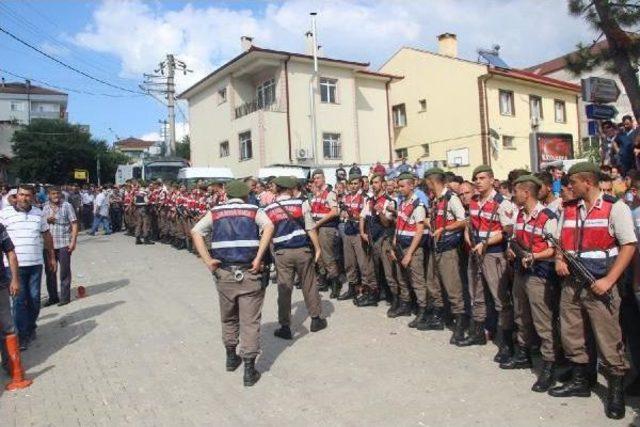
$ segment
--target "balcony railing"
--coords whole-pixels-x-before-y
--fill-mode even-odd
[[[283,111],[280,107],[280,103],[275,99],[270,101],[254,100],[243,104],[235,108],[235,119],[238,119],[244,116],[248,115],[252,113],[260,110],[271,111]]]

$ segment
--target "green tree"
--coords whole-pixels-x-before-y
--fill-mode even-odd
[[[627,30],[636,30],[640,22],[640,1],[636,0],[568,0],[569,12],[575,16],[581,16],[593,27],[604,35],[608,43],[607,47],[596,52],[583,44],[579,44],[577,52],[566,57],[568,68],[577,75],[601,66],[618,75],[628,96],[636,120],[640,120],[640,87],[637,76],[638,66],[638,60],[640,56],[640,38],[631,35]]]
[[[97,157],[100,153],[102,182],[113,182],[117,164],[128,162],[125,156],[110,149],[104,141],[97,141],[92,139],[90,134],[84,131],[78,126],[59,120],[33,119],[29,125],[15,132],[12,139],[14,156],[12,160],[12,171],[19,177],[22,182],[41,182],[55,184],[61,184],[73,181],[73,169],[84,169],[88,170],[92,182],[96,182]]]
[[[190,160],[190,139],[189,135],[185,135],[180,142],[176,144],[176,156],[182,158],[186,160]]]

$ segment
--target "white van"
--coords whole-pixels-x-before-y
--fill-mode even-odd
[[[290,166],[270,166],[270,167],[259,168],[257,178],[260,180],[264,180],[270,177],[287,176],[293,176],[300,180],[307,180],[309,176],[310,171],[310,167]]]
[[[218,167],[188,167],[184,168],[181,168],[178,173],[178,183],[190,186],[195,185],[200,179],[207,183],[212,181],[221,182],[226,182],[234,179],[234,176],[230,168]]]

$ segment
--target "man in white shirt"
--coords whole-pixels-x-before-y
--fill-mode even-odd
[[[46,219],[42,215],[42,211],[33,205],[34,191],[33,186],[23,185],[18,188],[16,205],[6,207],[0,211],[0,221],[5,227],[15,247],[19,268],[20,290],[17,296],[13,297],[14,315],[15,324],[18,332],[21,350],[25,350],[30,342],[36,337],[36,322],[40,309],[40,296],[43,260],[43,246],[47,253],[48,259],[52,261],[49,269],[55,272],[57,267],[53,247],[53,242]]]
[[[109,219],[109,199],[106,187],[100,187],[99,192],[96,196],[93,205],[93,216],[94,216],[92,228],[89,234],[94,236],[101,224],[106,235],[111,234]]]

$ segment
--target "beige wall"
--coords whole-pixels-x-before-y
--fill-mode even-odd
[[[255,174],[259,168],[277,163],[289,163],[284,62],[278,68],[270,67],[267,74],[258,71],[254,76],[244,76],[215,83],[189,99],[192,160],[194,166],[229,166],[238,177]],[[341,163],[370,163],[388,158],[388,147],[387,116],[385,79],[359,75],[352,69],[322,65],[319,69],[319,76],[338,79],[337,104],[321,104],[319,87],[316,96],[318,142],[315,159],[299,162],[296,158],[297,149],[311,150],[311,128],[309,98],[309,83],[312,71],[312,63],[292,60],[288,63],[291,137],[293,164],[313,164],[331,165]],[[267,111],[258,111],[236,119],[233,108],[254,99],[254,84],[269,77],[268,73],[276,78],[277,105]],[[333,160],[323,158],[322,137],[324,132],[340,134],[342,146],[342,158]],[[251,131],[253,151],[252,159],[240,161],[238,134],[246,131]],[[222,159],[219,155],[219,142],[229,140],[230,155]],[[217,91],[226,84],[228,102],[221,104],[217,103]]]
[[[447,151],[468,148],[470,165],[452,169],[459,175],[469,176],[473,166],[482,163],[480,116],[480,110],[478,92],[478,77],[486,73],[486,66],[407,48],[403,48],[381,68],[381,72],[402,75],[404,79],[391,84],[390,101],[391,106],[404,103],[407,115],[407,127],[394,128],[394,149],[407,148],[409,161],[413,163],[418,158],[424,161],[447,160]],[[425,98],[427,105],[426,112],[421,112],[419,102]],[[429,144],[429,156],[424,155],[423,144]]]
[[[543,117],[537,129],[541,133],[564,133],[573,135],[574,150],[578,142],[578,122],[576,93],[500,76],[494,76],[486,81],[487,95],[487,106],[489,121],[489,127],[497,132],[501,138],[497,143],[497,152],[492,149],[490,159],[495,175],[500,179],[504,179],[510,170],[517,168],[533,169],[531,161],[531,145],[532,131],[529,102],[530,95],[539,96],[542,100],[542,109]],[[508,116],[500,114],[499,98],[500,89],[514,92],[515,115]],[[566,114],[566,123],[555,123],[554,100],[561,100],[565,102]],[[514,148],[504,148],[502,139],[504,135],[513,137]]]

